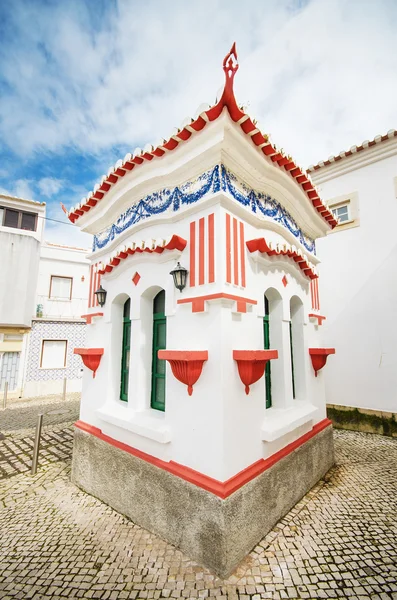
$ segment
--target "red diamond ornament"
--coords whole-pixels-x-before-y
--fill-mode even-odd
[[[139,273],[137,272],[135,272],[134,276],[132,277],[132,281],[136,287],[137,283],[138,284],[141,277]]]

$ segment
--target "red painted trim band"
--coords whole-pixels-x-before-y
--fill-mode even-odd
[[[226,299],[235,300],[237,303],[237,311],[243,313],[247,312],[247,304],[252,304],[256,305],[258,301],[250,299],[225,293],[217,293],[215,294],[207,295],[190,298],[186,298],[178,300],[176,304],[183,304],[191,302],[192,304],[192,312],[204,312],[204,305],[205,301],[225,298]]]
[[[240,253],[241,275],[241,283],[242,287],[246,287],[246,282],[245,261],[245,251],[244,230],[244,223],[240,221]]]
[[[205,243],[205,221],[204,217],[199,219],[199,285],[203,285],[205,281],[204,276],[205,271],[204,268],[205,267],[204,262],[205,258],[204,257],[205,251],[204,247]]]
[[[189,273],[190,281],[190,287],[195,287],[195,256],[196,244],[195,227],[196,225],[194,221],[190,223],[190,275]]]
[[[333,424],[329,419],[325,419],[313,426],[311,431],[305,434],[270,457],[266,459],[260,459],[251,465],[224,482],[222,482],[175,462],[171,461],[167,462],[139,450],[106,435],[98,428],[79,420],[75,423],[75,427],[100,439],[136,457],[141,459],[201,488],[223,499],[226,498],[252,480],[281,460],[322,431]]]
[[[214,248],[214,212],[208,216],[208,282],[212,284],[215,280],[215,271]]]
[[[230,214],[226,213],[226,281],[231,284],[231,230],[230,232],[231,224],[231,219]]]
[[[234,271],[234,284],[237,285],[239,284],[238,271],[238,226],[237,219],[233,217],[233,249]]]

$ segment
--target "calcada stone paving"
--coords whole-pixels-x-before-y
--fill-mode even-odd
[[[237,599],[352,598],[397,599],[397,440],[368,434],[335,431],[337,466],[291,510],[256,547],[228,579],[220,579],[159,538],[137,526],[96,499],[82,492],[70,483],[69,460],[44,466],[35,477],[23,474],[5,479],[0,486],[0,599],[21,598],[99,598],[103,599],[134,598],[202,598],[211,597]]]

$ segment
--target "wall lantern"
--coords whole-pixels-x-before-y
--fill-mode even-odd
[[[174,282],[175,287],[180,290],[181,293],[184,288],[185,288],[187,279],[188,271],[187,269],[180,265],[179,261],[176,266],[170,273],[173,276]]]
[[[100,284],[100,286],[97,291],[96,289],[95,295],[97,299],[98,303],[101,307],[105,305],[107,292]]]

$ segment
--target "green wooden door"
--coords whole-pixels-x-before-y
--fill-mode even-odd
[[[293,393],[293,397],[295,400],[295,387],[294,366],[293,345],[292,327],[292,323],[290,320],[289,326],[290,338],[290,342],[291,362],[292,384]]]
[[[270,349],[270,339],[269,316],[269,304],[268,300],[265,295],[264,299],[265,309],[265,314],[263,320],[264,345],[264,349]],[[271,389],[271,365],[269,360],[266,365],[265,372],[265,378],[266,400],[266,408],[270,408],[272,406]]]
[[[151,403],[151,408],[163,411],[165,410],[165,375],[166,361],[158,359],[158,350],[166,348],[166,328],[165,305],[165,293],[163,289],[154,299],[153,304],[153,330],[152,353],[152,380]]]
[[[121,372],[120,400],[128,401],[129,368],[130,358],[130,344],[131,332],[130,309],[130,298],[124,303],[123,320],[123,332],[122,349]]]

